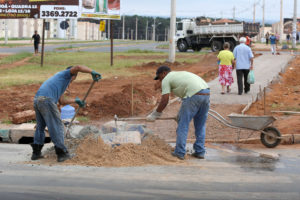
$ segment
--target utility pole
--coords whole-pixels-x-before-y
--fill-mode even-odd
[[[145,40],[148,40],[148,19],[146,22],[146,29],[145,36]]]
[[[152,40],[155,41],[155,28],[156,18],[154,18],[153,31],[153,33]]]
[[[122,34],[122,38],[124,41],[125,37],[125,14],[123,17],[123,21]]]
[[[292,36],[293,34],[292,43],[292,48],[294,48],[295,50],[296,46],[296,42],[297,26],[297,0],[294,0],[294,9],[293,24],[293,29]]]
[[[280,31],[279,29],[280,33],[280,42],[282,42],[283,32],[283,0],[281,0],[280,3]]]
[[[255,19],[256,11],[256,3],[254,3],[253,6],[253,23],[255,23]]]
[[[8,42],[8,30],[7,23],[7,19],[3,19],[5,20],[5,44],[9,43]]]
[[[175,45],[175,40],[176,22],[176,0],[171,0],[171,10],[170,25],[170,29],[169,46],[169,57],[168,61],[172,63],[176,62],[175,61],[175,56],[176,52]]]
[[[234,5],[233,10],[233,20],[235,20],[235,13],[236,9]]]
[[[264,35],[265,23],[265,0],[263,0],[263,6],[262,7],[263,11],[262,24],[262,37],[264,37],[265,33]]]
[[[138,18],[136,16],[136,29],[135,40],[137,40],[138,34]]]

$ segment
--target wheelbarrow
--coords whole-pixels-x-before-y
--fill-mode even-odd
[[[260,139],[263,145],[269,148],[273,148],[277,146],[281,141],[281,134],[278,129],[272,126],[268,126],[271,124],[277,119],[272,116],[256,116],[248,115],[236,114],[232,114],[228,115],[228,116],[231,121],[231,122],[228,121],[217,112],[213,110],[210,109],[208,113],[209,115],[226,126],[229,127],[237,129],[244,129],[248,130],[257,131],[261,133],[260,135]]]

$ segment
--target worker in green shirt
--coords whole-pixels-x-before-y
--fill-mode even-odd
[[[205,151],[205,143],[206,121],[208,113],[210,102],[210,91],[206,82],[200,77],[195,74],[189,72],[183,71],[172,71],[168,66],[162,66],[157,69],[156,76],[153,80],[158,80],[161,82],[162,90],[162,95],[161,100],[156,110],[154,110],[151,114],[147,116],[147,121],[154,121],[162,115],[162,112],[166,107],[168,103],[170,92],[182,99],[182,104],[178,114],[178,126],[176,131],[177,135],[175,151],[171,154],[174,156],[182,160],[183,160],[186,152],[186,142],[189,128],[189,124],[192,119],[194,119],[195,132],[196,140],[193,146],[194,150],[193,156],[200,159],[204,159]]]

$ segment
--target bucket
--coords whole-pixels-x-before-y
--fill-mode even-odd
[[[72,119],[75,114],[75,108],[69,105],[67,105],[62,108],[61,109],[61,119]]]

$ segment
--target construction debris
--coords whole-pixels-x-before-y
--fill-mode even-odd
[[[19,124],[27,122],[35,119],[35,111],[31,110],[26,110],[28,111],[24,111],[16,113],[12,115],[12,123],[17,124]]]

